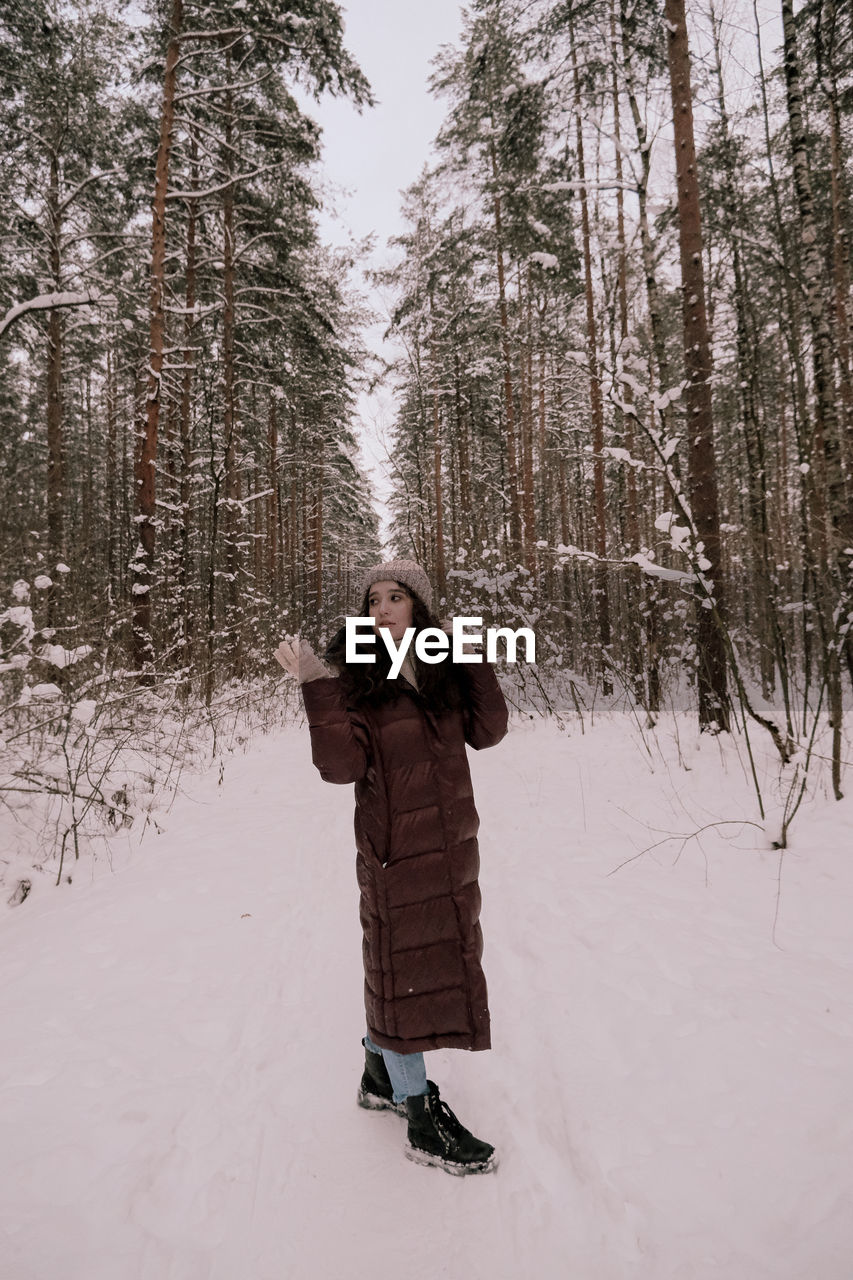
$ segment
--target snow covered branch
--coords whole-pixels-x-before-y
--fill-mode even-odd
[[[65,292],[58,292],[42,295],[14,305],[8,310],[0,323],[0,338],[19,319],[30,312],[89,305],[112,305],[115,301],[114,297],[90,291],[85,293]]]

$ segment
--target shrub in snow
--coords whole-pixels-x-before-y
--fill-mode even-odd
[[[504,564],[497,549],[484,546],[470,547],[458,550],[455,566],[448,571],[448,596],[442,611],[449,615],[482,617],[484,632],[487,628],[532,629],[536,638],[536,663],[507,663],[504,659],[505,649],[499,644],[496,670],[508,701],[517,709],[523,708],[542,714],[560,714],[565,710],[579,711],[589,696],[589,686],[583,677],[564,663],[561,642],[563,623],[557,606],[546,604],[529,571],[524,566]]]
[[[4,739],[0,742],[0,849],[15,847],[15,863],[0,856],[0,905],[21,906],[37,886],[73,882],[76,861],[106,852],[112,865],[118,833],[161,829],[154,814],[169,805],[185,767],[219,758],[224,769],[224,754],[246,747],[256,733],[292,714],[294,697],[283,696],[279,681],[236,682],[216,696],[210,706],[188,700],[173,677],[166,678],[155,688],[139,685],[134,673],[119,668],[91,670],[91,661],[63,667],[63,687],[47,681],[19,686],[17,699],[10,698],[10,674],[0,686],[4,696]]]

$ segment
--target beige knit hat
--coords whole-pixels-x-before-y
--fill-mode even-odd
[[[389,580],[403,584],[416,594],[422,601],[428,610],[431,610],[432,596],[432,589],[426,574],[416,561],[405,559],[399,559],[380,563],[366,570],[361,580],[360,589],[361,597],[375,582]]]

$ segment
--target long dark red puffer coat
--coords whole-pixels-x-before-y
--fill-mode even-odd
[[[377,1045],[404,1053],[447,1047],[481,1050],[491,1047],[486,981],[481,966],[478,816],[474,803],[465,743],[478,750],[497,744],[507,732],[507,707],[492,667],[485,662],[458,666],[468,694],[461,709],[436,714],[401,675],[399,698],[374,706],[348,707],[339,678],[323,678],[304,683],[302,690],[311,736],[313,761],[326,782],[355,784],[355,828],[365,979],[365,1003],[369,1035]]]

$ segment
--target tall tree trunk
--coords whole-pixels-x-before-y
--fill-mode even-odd
[[[432,396],[433,408],[432,425],[433,447],[433,487],[435,516],[434,533],[435,538],[434,553],[434,563],[437,593],[437,599],[446,596],[447,587],[444,545],[444,522],[442,476],[442,460],[441,419],[437,386],[434,386]]]
[[[651,343],[654,351],[660,392],[668,392],[671,383],[669,365],[665,342],[662,311],[656,275],[655,257],[648,217],[648,193],[651,164],[651,142],[638,102],[632,72],[636,6],[627,0],[620,0],[620,26],[622,49],[623,76],[635,130],[641,170],[637,180],[637,191],[641,249],[646,291]],[[669,434],[668,428],[669,406],[660,409],[665,435]]]
[[[667,49],[675,135],[685,372],[687,379],[685,397],[688,449],[688,479],[692,516],[707,568],[704,572],[706,589],[715,604],[718,619],[725,619],[725,591],[722,573],[711,389],[711,360],[705,308],[702,232],[693,122],[690,62],[684,0],[666,0]],[[714,617],[704,592],[697,602],[698,691],[700,728],[728,729],[730,717],[728,696],[725,645],[720,623]]]
[[[179,493],[180,516],[178,576],[181,614],[178,621],[183,644],[182,665],[187,673],[184,682],[185,690],[190,690],[190,674],[193,663],[193,616],[190,587],[191,535],[192,395],[194,364],[193,333],[195,325],[196,287],[196,241],[197,199],[188,199],[187,216],[185,282],[185,307],[183,369],[179,423],[180,472]],[[198,147],[194,134],[191,141],[191,185],[193,190],[198,189]]]
[[[816,74],[826,99],[829,128],[832,228],[832,263],[836,341],[838,356],[840,390],[843,409],[843,424],[839,430],[843,464],[848,483],[848,505],[853,499],[851,477],[853,473],[853,381],[851,377],[850,280],[849,211],[846,187],[845,159],[843,155],[836,61],[837,26],[838,18],[836,0],[824,0],[816,14],[815,35],[817,62]]]
[[[849,570],[842,552],[853,543],[853,514],[848,507],[840,446],[833,379],[833,349],[819,232],[812,190],[793,6],[793,0],[782,0],[784,55],[787,106],[801,245],[801,264],[812,338],[815,405],[812,460],[824,459],[827,498],[816,515],[821,524],[826,519],[824,535],[828,556],[821,558],[819,548],[817,564],[823,580],[822,601],[823,636],[830,716],[833,730],[832,775],[834,794],[840,800],[842,697],[841,693],[839,640],[836,617],[847,614],[850,598]]]
[[[454,398],[456,429],[459,455],[460,513],[468,523],[462,536],[462,542],[470,540],[475,543],[478,537],[478,523],[471,492],[471,444],[469,430],[469,419],[463,407],[460,364],[458,349],[454,345]]]
[[[534,429],[532,343],[532,312],[530,267],[528,266],[526,282],[519,270],[519,305],[523,312],[523,340],[520,353],[522,372],[522,399],[523,403],[522,424],[523,527],[524,563],[536,581],[537,569],[534,479]],[[522,302],[526,292],[526,302]]]
[[[290,438],[289,461],[291,476],[289,491],[289,519],[288,523],[289,533],[288,560],[290,576],[290,599],[298,602],[301,622],[300,572],[303,559],[301,552],[300,531],[299,478],[296,462],[299,455],[299,439],[295,411],[291,405],[290,416]]]
[[[63,434],[62,377],[63,361],[63,318],[61,308],[50,308],[48,315],[47,377],[47,428],[48,462],[47,489],[48,549],[51,571],[65,558],[65,528],[64,513],[66,474],[66,464]],[[58,292],[61,288],[61,240],[62,220],[59,189],[59,163],[56,151],[51,151],[48,197],[49,251],[53,289]],[[49,625],[55,625],[59,618],[59,585],[63,580],[63,575],[54,573],[54,586],[48,597],[47,617]]]
[[[816,497],[817,476],[815,469],[808,464],[812,451],[808,427],[808,394],[803,355],[807,345],[802,337],[798,302],[791,282],[798,274],[776,174],[761,38],[761,21],[756,0],[752,0],[758,72],[758,83],[762,104],[764,152],[772,201],[775,235],[784,268],[775,274],[778,294],[778,311],[785,347],[779,351],[778,367],[790,369],[790,394],[794,432],[797,445],[802,495],[797,543],[802,562],[802,602],[809,606],[812,595],[819,610],[821,593],[817,564],[825,558],[816,551],[825,536],[825,521],[817,516],[820,504]],[[807,612],[803,611],[802,647],[804,675],[803,704],[808,705],[813,646],[811,624],[806,628]],[[786,506],[788,468],[781,473],[778,489],[782,507]],[[781,453],[785,452],[784,390],[780,398],[780,414],[782,421]],[[785,541],[789,531],[786,523],[784,529]]]
[[[745,219],[738,192],[738,176],[734,171],[721,55],[719,23],[712,0],[709,5],[723,149],[723,191],[727,220],[734,232],[731,241],[732,266],[735,288],[737,383],[746,457],[747,519],[758,587],[755,603],[763,697],[770,699],[774,688],[774,657],[787,700],[787,677],[785,647],[776,615],[777,583],[772,572],[767,504],[768,482],[763,431],[758,414],[759,395],[755,337],[748,312],[749,283],[737,233],[744,229]]]
[[[241,598],[239,536],[242,520],[239,504],[241,495],[240,478],[237,463],[235,365],[235,197],[233,180],[234,132],[233,94],[230,87],[233,67],[230,43],[226,49],[226,78],[224,147],[222,153],[226,182],[223,191],[223,300],[222,357],[223,387],[223,427],[225,443],[225,556],[230,639],[231,675],[240,680],[244,673],[243,640],[243,610]]]
[[[595,536],[595,550],[597,558],[594,570],[596,608],[601,659],[602,689],[606,695],[612,691],[608,663],[611,640],[610,607],[605,559],[607,550],[604,456],[604,417],[597,345],[597,335],[592,270],[592,252],[583,135],[583,113],[574,26],[569,22],[574,89],[574,106],[576,133],[577,168],[581,208],[586,310],[587,346],[589,369],[589,388],[592,426]]]
[[[262,498],[256,498],[252,503],[252,536],[253,570],[255,586],[255,590],[258,595],[262,592],[265,576],[265,560],[264,549],[265,533],[264,506]],[[260,467],[253,467],[252,475],[253,479],[253,486],[260,491],[263,486],[263,476]]]
[[[221,472],[215,461],[214,441],[211,437],[211,448],[210,463],[213,483],[211,497],[211,511],[207,591],[207,615],[206,656],[204,690],[205,705],[210,706],[215,686],[216,658],[216,568],[218,552],[219,515],[220,509]]]
[[[280,513],[279,504],[278,445],[277,407],[275,394],[269,396],[268,419],[268,473],[267,484],[270,491],[267,502],[267,558],[266,579],[267,589],[273,598],[277,595],[280,584],[280,543],[279,539]]]
[[[316,459],[315,467],[316,477],[314,489],[315,493],[314,547],[313,554],[316,575],[315,584],[315,605],[318,617],[322,609],[323,603],[323,512],[324,490],[324,443],[322,437],[318,441],[315,455]]]
[[[619,323],[619,358],[624,374],[629,352],[628,296],[627,279],[627,250],[625,229],[620,100],[618,77],[619,47],[616,22],[615,0],[611,0],[609,22],[611,49],[611,91],[613,103],[617,213],[616,227],[618,247],[616,289]],[[639,610],[632,607],[627,610],[627,626],[628,664],[635,695],[638,701],[645,702],[647,711],[651,712],[643,675],[643,658],[638,616],[647,617],[653,604],[645,575],[640,572],[637,587]],[[639,550],[639,529],[636,473],[633,465],[627,465],[625,479],[625,539],[629,556]],[[635,456],[633,389],[630,381],[624,377],[621,384],[621,407],[617,407],[617,421],[623,440],[623,446],[631,458]],[[630,593],[630,578],[625,587]]]
[[[512,358],[505,276],[502,219],[502,207],[498,184],[499,177],[496,146],[491,139],[489,145],[494,188],[493,205],[495,222],[497,275],[498,281],[505,416],[505,457],[507,481],[509,489],[510,536],[510,555],[517,561],[521,561],[523,554],[521,513],[519,486],[515,412],[512,373]]]
[[[107,529],[107,579],[109,599],[111,604],[118,594],[118,569],[119,563],[117,503],[118,483],[117,458],[117,399],[114,346],[107,349],[106,380],[107,445],[106,454],[106,507]]]
[[[151,593],[153,582],[155,544],[157,440],[163,388],[165,318],[164,307],[166,251],[166,199],[173,132],[178,63],[183,22],[183,0],[173,0],[170,24],[171,36],[167,50],[152,212],[152,246],[149,321],[150,325],[146,416],[142,439],[136,455],[137,519],[139,542],[132,566],[133,622],[133,656],[137,670],[141,670],[154,660]]]

